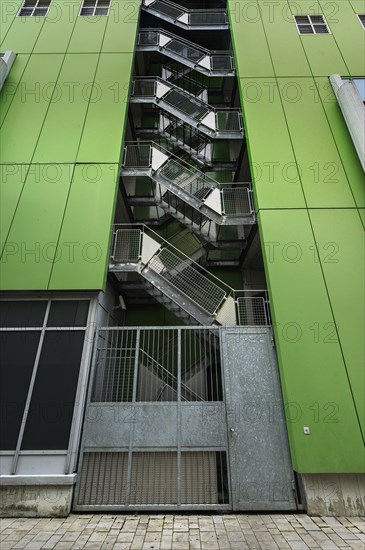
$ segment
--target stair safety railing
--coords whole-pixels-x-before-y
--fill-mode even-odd
[[[138,34],[137,51],[158,51],[171,58],[182,63],[187,66],[208,76],[233,76],[235,73],[233,56],[231,51],[212,51],[169,32],[161,29],[142,29]]]
[[[199,99],[192,94],[166,80],[159,77],[138,77],[133,80],[130,101],[132,103],[152,103],[156,105],[161,109],[171,114],[179,117],[187,123],[198,129],[209,136],[224,139],[243,139],[243,131],[242,114],[240,109],[228,108],[216,108]]]
[[[178,306],[201,324],[239,325],[240,324],[265,325],[269,324],[267,291],[263,290],[237,291],[206,270],[145,225],[116,224],[113,228],[110,261],[110,271],[117,273],[132,271],[139,272],[146,281]]]
[[[211,177],[183,161],[164,148],[154,142],[129,142],[125,147],[122,168],[122,176],[150,176],[156,185],[156,203],[163,202],[167,190],[172,193],[202,214],[219,225],[242,225],[246,223],[255,223],[255,214],[250,184],[234,183],[221,184]]]
[[[207,29],[214,30],[221,30],[229,28],[229,23],[227,13],[224,9],[214,9],[204,10],[194,9],[190,10],[178,4],[165,0],[143,0],[142,5],[142,9],[149,12],[158,17],[186,29],[203,30]]]

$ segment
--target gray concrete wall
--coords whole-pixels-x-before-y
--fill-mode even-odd
[[[317,516],[365,516],[365,474],[303,474],[302,477],[306,501],[308,515]]]
[[[65,517],[70,513],[71,509],[73,489],[74,485],[5,485],[0,488],[0,517]]]

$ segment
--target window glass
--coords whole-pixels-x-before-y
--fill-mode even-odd
[[[300,34],[329,34],[329,29],[327,24],[323,15],[304,15],[300,16],[294,16],[297,27]]]
[[[29,450],[64,450],[68,448],[70,432],[84,339],[84,331],[46,331],[37,372],[22,444],[22,449]]]
[[[30,331],[24,332],[12,331],[10,332],[0,332],[0,447],[1,450],[14,450],[16,446],[32,373],[40,337],[40,331]]]
[[[86,326],[89,304],[89,300],[78,300],[63,301],[52,301],[48,318],[47,325],[49,327],[60,327],[67,326],[71,327],[80,326]]]
[[[52,0],[25,0],[22,5],[18,13],[18,17],[42,17],[46,16]]]
[[[47,301],[0,301],[0,327],[42,327],[44,318],[47,305]]]
[[[111,0],[84,0],[80,13],[80,16],[107,16],[109,9]]]

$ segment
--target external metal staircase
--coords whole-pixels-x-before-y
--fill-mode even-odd
[[[237,168],[237,162],[236,158],[231,159],[217,159],[215,155],[215,143],[208,137],[189,125],[179,119],[165,112],[161,112],[154,127],[146,128],[137,128],[136,133],[139,138],[143,140],[156,139],[159,141],[164,140],[174,149],[179,149],[187,152],[194,161],[204,167],[213,169],[215,171],[235,171]]]
[[[233,181],[232,172],[236,172],[244,135],[241,109],[233,108],[235,93],[232,77],[236,76],[232,51],[212,51],[166,30],[161,22],[161,28],[144,28],[139,31],[137,47],[138,52],[161,53],[172,61],[159,67],[158,76],[137,76],[133,79],[130,101],[134,106],[130,114],[138,123],[131,134],[157,140],[128,142],[124,151],[121,173],[132,219],[144,219],[156,224],[171,217],[185,226],[182,238],[186,240],[185,245],[164,240],[145,225],[116,225],[113,229],[109,270],[116,275],[122,292],[134,303],[142,304],[147,294],[189,325],[270,325],[267,291],[235,291],[201,265],[228,265],[227,261],[237,266],[251,226],[256,223],[251,184]],[[181,28],[196,31],[227,30],[229,26],[226,9],[190,9],[166,0],[142,0],[142,11]],[[190,158],[204,169],[225,172],[222,179],[229,179],[231,183],[220,183],[190,163]],[[166,374],[161,363],[142,363],[151,375],[163,380]],[[140,64],[155,73],[154,62],[156,56],[151,56]],[[176,381],[171,379],[166,385],[170,394],[175,391]],[[195,238],[194,249],[189,249],[188,242]],[[183,158],[187,153],[189,157],[187,163]],[[217,162],[218,155],[224,160]],[[216,106],[210,105],[209,98]]]
[[[202,237],[208,238],[212,228],[208,228],[209,220],[219,225],[235,225],[239,226],[255,223],[255,214],[252,199],[251,189],[246,185],[237,183],[221,184],[208,175],[185,163],[165,149],[153,142],[129,143],[125,148],[121,174],[125,177],[149,176],[155,184],[154,202],[161,208],[186,225],[191,225],[191,229],[200,233]]]
[[[189,30],[224,30],[229,28],[229,23],[226,10],[218,9],[203,10],[195,9],[191,10],[167,0],[143,0],[142,5],[142,9],[147,12],[152,14],[157,17],[184,29]]]
[[[159,52],[178,62],[207,76],[218,77],[223,77],[234,76],[235,72],[232,52],[218,51],[211,51],[203,47],[162,29],[144,29],[139,32],[137,46],[137,51],[152,51]]]
[[[162,110],[178,118],[212,138],[225,139],[243,139],[243,133],[242,114],[240,109],[224,108],[216,108],[183,89],[173,84],[169,81],[158,77],[151,78],[147,77],[138,77],[133,80],[130,103],[138,103],[153,104],[157,106]]]
[[[138,273],[143,279],[148,293],[187,324],[217,325],[269,325],[267,295],[262,296],[262,291],[236,291],[214,276],[152,231],[146,226],[129,226],[121,224],[114,226],[109,269],[114,272],[119,280],[125,280],[125,274]]]

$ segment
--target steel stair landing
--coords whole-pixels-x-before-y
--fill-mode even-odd
[[[143,10],[186,30],[225,30],[229,28],[229,22],[227,12],[221,9],[199,10],[198,9],[190,10],[178,4],[165,0],[143,0],[142,5]]]
[[[188,324],[214,325],[213,324],[234,326],[240,323],[242,319],[254,319],[253,324],[266,324],[268,319],[265,298],[257,296],[243,296],[241,291],[236,292],[222,281],[211,274],[190,258],[173,247],[166,241],[145,226],[126,228],[122,226],[116,226],[113,233],[109,270],[115,273],[119,280],[123,280],[124,274],[130,272],[136,272],[143,278],[148,293]],[[256,322],[259,317],[262,323]]]
[[[153,142],[139,142],[128,144],[125,148],[121,175],[127,177],[149,176],[155,183],[156,187],[155,197],[157,205],[160,202],[166,202],[166,191],[169,191],[179,199],[218,225],[242,225],[255,223],[255,215],[250,188],[241,184],[220,184],[215,180],[194,167],[184,163],[164,148]]]
[[[176,61],[207,76],[218,77],[226,77],[235,75],[234,62],[232,52],[216,51],[211,51],[162,29],[144,29],[139,32],[137,46],[137,51],[152,51],[159,52]]]
[[[212,138],[221,139],[237,139],[242,140],[244,136],[243,130],[242,115],[240,109],[226,108],[215,108],[192,94],[168,81],[158,77],[138,77],[133,80],[130,103],[135,103],[154,104],[160,109],[180,119],[194,128]]]

